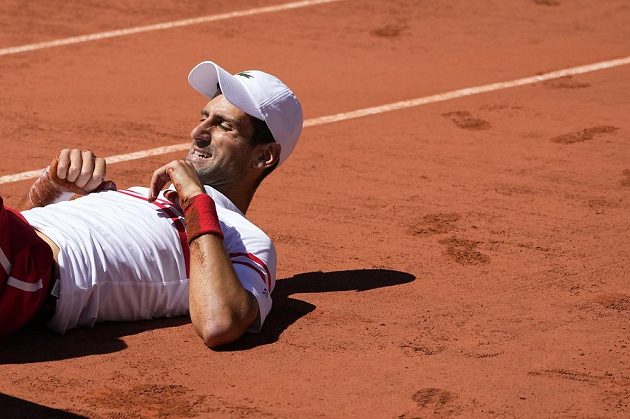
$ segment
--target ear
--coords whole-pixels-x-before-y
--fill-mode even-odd
[[[257,159],[253,163],[253,167],[258,169],[263,170],[274,165],[279,160],[281,148],[280,144],[274,142],[272,143],[262,144],[257,154]]]

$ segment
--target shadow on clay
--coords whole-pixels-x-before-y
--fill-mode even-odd
[[[289,296],[296,294],[349,291],[363,291],[407,283],[414,280],[415,276],[405,272],[383,269],[362,269],[344,271],[303,273],[277,281],[273,294],[273,307],[260,333],[247,333],[235,343],[216,349],[220,351],[231,351],[244,350],[276,342],[284,331],[295,322],[315,309],[315,305]],[[64,337],[51,332],[43,326],[34,326],[26,329],[0,343],[0,364],[17,364],[52,361],[91,355],[112,353],[127,349],[126,343],[119,338],[152,330],[181,326],[191,323],[188,315],[169,319],[160,319],[136,322],[106,322],[97,324],[94,328],[83,328],[71,330]]]
[[[294,294],[351,291],[363,291],[402,284],[413,281],[416,277],[408,273],[393,270],[381,269],[361,269],[354,270],[327,272],[313,272],[298,274],[290,278],[277,281],[273,294],[274,303],[271,311],[266,320],[261,332],[257,334],[251,333],[246,334],[234,343],[215,349],[219,351],[235,351],[247,349],[276,342],[283,331],[302,317],[313,311],[317,307],[312,304],[290,297]]]
[[[85,416],[79,415],[62,410],[51,408],[1,393],[0,394],[0,411],[5,413],[10,412],[10,416],[16,418],[52,418],[73,419],[86,418]]]
[[[99,323],[93,328],[82,328],[70,330],[62,336],[52,332],[43,325],[33,325],[0,342],[0,364],[16,364],[52,361],[93,355],[117,352],[127,348],[127,344],[119,338],[152,330],[179,326],[190,323],[190,319],[186,316],[181,317],[134,322],[109,322]]]

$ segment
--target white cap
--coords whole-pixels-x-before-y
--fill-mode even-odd
[[[281,145],[279,164],[285,161],[293,150],[301,133],[303,122],[303,114],[301,106],[297,98],[289,88],[277,78],[267,73],[256,70],[245,71],[232,75],[216,64],[210,61],[205,61],[196,65],[189,74],[188,79],[190,85],[196,90],[208,98],[215,97],[218,87],[229,102],[249,115],[259,119],[265,121],[276,142]]]

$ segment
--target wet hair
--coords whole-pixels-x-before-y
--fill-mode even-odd
[[[251,124],[252,122],[253,132],[251,138],[251,143],[252,147],[259,145],[271,143],[276,142],[266,122],[257,118],[250,116]],[[274,165],[264,170],[258,180],[258,185],[267,176],[277,168],[278,164],[278,160]]]

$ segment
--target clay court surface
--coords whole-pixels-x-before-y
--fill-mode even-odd
[[[100,325],[58,336],[36,327],[0,343],[0,417],[178,418],[199,417],[629,417],[630,406],[630,64],[425,104],[328,123],[317,118],[628,57],[630,52],[630,5],[627,0],[519,0],[501,1],[347,0],[227,17],[214,21],[14,53],[9,48],[77,36],[282,4],[280,0],[109,2],[3,0],[0,15],[0,173],[5,204],[21,209],[32,179],[15,181],[9,176],[43,168],[61,148],[88,148],[105,157],[186,143],[205,100],[187,85],[186,74],[199,60],[212,59],[232,72],[258,67],[280,76],[301,98],[308,124],[294,155],[261,187],[247,215],[274,239],[280,258],[273,310],[260,335],[249,335],[221,350],[206,349],[186,318]],[[184,154],[180,151],[111,164],[108,172],[121,188],[148,184],[152,170]]]

